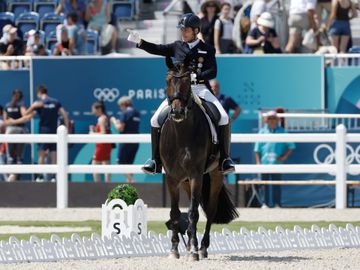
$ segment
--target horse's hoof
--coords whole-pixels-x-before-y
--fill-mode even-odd
[[[192,261],[199,261],[199,254],[197,253],[190,253],[189,260]]]
[[[179,259],[180,257],[180,256],[179,252],[171,252],[168,257],[168,258],[173,259]]]
[[[205,250],[200,250],[200,253],[199,251],[200,254],[199,253],[200,258],[200,259],[204,259],[208,258],[208,252]]]

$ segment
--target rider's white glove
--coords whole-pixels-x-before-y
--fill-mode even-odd
[[[196,83],[197,81],[197,74],[196,73],[192,73],[190,74],[191,80],[192,83]]]
[[[129,35],[127,39],[128,41],[138,44],[141,42],[141,38],[138,32],[130,30],[126,30],[129,32]]]

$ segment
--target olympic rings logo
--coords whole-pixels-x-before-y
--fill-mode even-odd
[[[119,95],[120,95],[120,91],[116,88],[96,88],[95,90],[94,88],[93,94],[96,99],[99,100],[106,102],[114,102]]]
[[[335,151],[330,145],[326,144],[319,144],[315,149],[313,155],[314,161],[318,164],[332,164],[335,160]],[[346,144],[346,149],[347,153],[346,162],[348,164],[352,164],[355,160],[359,165],[360,163],[360,145],[356,147],[355,151],[351,145]],[[325,151],[327,152],[327,156],[325,157],[323,161],[320,161],[319,156],[319,152],[321,151]]]

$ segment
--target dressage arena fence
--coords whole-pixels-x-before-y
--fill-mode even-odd
[[[133,232],[130,236],[116,236],[102,238],[98,235],[94,233],[90,238],[85,237],[81,238],[78,234],[73,234],[70,239],[52,235],[50,240],[41,239],[32,235],[28,241],[23,240],[19,241],[16,237],[10,237],[9,241],[0,241],[0,263],[42,262],[70,260],[109,259],[127,257],[166,256],[169,252],[171,248],[171,236],[172,232],[168,231],[166,235],[150,232],[146,235],[139,235]],[[343,248],[360,248],[360,227],[355,227],[351,224],[347,224],[345,228],[341,227],[339,228],[332,224],[327,228],[320,228],[316,225],[312,225],[311,229],[303,229],[299,226],[295,226],[293,230],[285,229],[278,227],[273,231],[259,227],[257,231],[250,231],[245,228],[241,228],[238,232],[223,229],[221,233],[215,232],[211,234],[211,244],[208,250],[209,254],[225,254],[245,252],[251,252],[314,249]],[[181,255],[186,255],[186,250],[183,244],[179,244],[179,251]],[[198,235],[201,240],[203,235]]]
[[[347,134],[345,126],[341,124],[337,126],[336,133],[316,134],[315,133],[307,134],[232,134],[232,143],[278,142],[322,143],[331,153],[330,157],[322,161],[316,160],[317,164],[305,164],[265,165],[243,164],[235,166],[235,173],[291,173],[295,174],[302,173],[318,173],[329,174],[335,176],[334,184],[336,185],[335,200],[336,208],[341,209],[346,208],[347,194],[346,195],[347,177],[348,173],[353,175],[360,174],[360,160],[355,154],[347,156],[346,151],[352,148],[347,143],[360,143],[360,134]],[[85,143],[150,143],[150,134],[112,134],[108,135],[96,134],[88,134],[68,135],[65,126],[60,126],[57,131],[57,134],[30,134],[20,135],[16,134],[11,136],[5,135],[0,135],[0,141],[4,143],[57,143],[57,165],[0,165],[0,173],[57,173],[57,208],[67,208],[68,204],[68,174],[75,173],[144,173],[140,170],[142,165],[80,165],[68,164],[68,144]],[[335,150],[333,150],[327,143],[335,143]],[[360,146],[356,148],[355,153],[360,151]],[[357,164],[351,164],[356,158]],[[329,181],[324,181],[323,184],[327,185]]]

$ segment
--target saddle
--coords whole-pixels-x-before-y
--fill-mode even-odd
[[[215,143],[216,145],[218,141],[217,138],[217,132],[218,122],[220,121],[221,115],[220,113],[214,104],[205,100],[200,98],[202,106],[205,110],[205,112],[204,113],[208,121],[209,127],[211,131],[214,145]],[[158,122],[160,126],[161,127],[165,122],[168,118],[171,110],[171,106],[166,106],[161,112],[158,117]],[[198,106],[195,102],[196,106]]]

